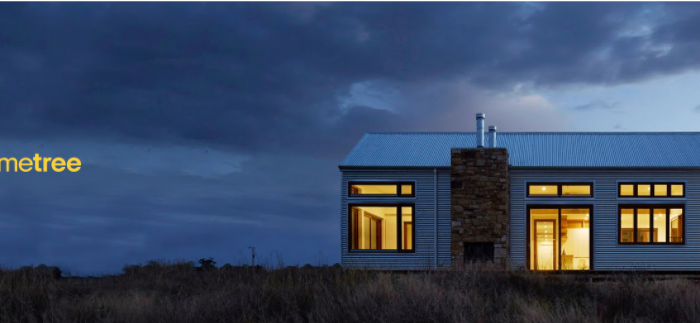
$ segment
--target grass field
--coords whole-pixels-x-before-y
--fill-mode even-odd
[[[0,271],[0,322],[700,322],[700,288],[696,282],[682,279],[653,280],[641,275],[620,275],[609,281],[590,282],[570,276],[556,276],[522,272],[496,272],[474,267],[438,272],[394,273],[324,267],[288,268],[267,271],[260,267],[212,267],[208,269],[195,269],[191,263],[166,264],[153,262],[146,266],[128,266],[121,275],[98,277],[60,277],[47,268],[28,268]]]

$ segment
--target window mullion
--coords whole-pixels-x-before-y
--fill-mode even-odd
[[[671,239],[670,234],[670,207],[668,208],[666,208],[666,216],[665,220],[666,224],[666,242],[668,243],[672,242],[669,240]]]
[[[552,236],[557,238],[558,248],[555,253],[555,257],[559,258],[558,259],[558,266],[557,270],[561,270],[562,257],[561,254],[561,213],[562,209],[559,206],[558,213],[558,219],[557,223],[556,230],[553,230],[554,234]]]
[[[654,208],[651,206],[650,206],[648,214],[649,228],[649,242],[650,244],[654,244],[654,225],[653,221],[654,217],[653,215]]]
[[[399,251],[403,250],[402,240],[402,236],[401,236],[403,221],[402,222],[403,217],[402,210],[403,212],[401,204],[397,207],[397,221],[396,219],[397,225],[397,236],[396,234],[397,239],[396,244],[397,242],[397,250]]]
[[[637,208],[634,208],[633,217],[633,242],[636,243],[637,243]]]

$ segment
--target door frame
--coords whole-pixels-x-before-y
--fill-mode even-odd
[[[561,227],[561,209],[578,208],[585,208],[589,210],[590,217],[589,224],[589,251],[590,265],[588,271],[594,270],[595,266],[594,255],[594,225],[595,221],[594,208],[594,204],[565,204],[560,203],[556,204],[528,204],[526,207],[526,239],[525,243],[526,249],[526,269],[530,271],[537,271],[537,269],[531,269],[531,263],[530,259],[531,249],[530,238],[531,220],[530,213],[531,209],[558,209],[558,218],[557,222],[559,223],[557,231],[560,231]],[[561,271],[561,257],[558,257],[559,261],[557,267],[560,268],[556,271]],[[561,239],[558,239],[558,250],[561,250]],[[573,270],[565,270],[569,272]]]
[[[553,230],[558,220],[552,219],[542,219],[540,220],[534,220],[534,227],[535,233],[534,240],[536,245],[537,239],[537,226],[538,222],[551,222]],[[554,243],[552,246],[553,266],[553,270],[559,270],[554,268],[559,264],[556,249]],[[537,247],[534,250],[534,267],[538,269],[537,252]],[[558,245],[560,250],[560,239],[556,239]],[[556,230],[560,235],[560,224]],[[557,235],[553,235],[553,242],[555,237]]]

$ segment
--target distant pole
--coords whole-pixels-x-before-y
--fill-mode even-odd
[[[251,250],[252,262],[252,266],[255,266],[255,258],[256,254],[255,253],[255,248],[257,247],[253,246],[249,246],[249,247]]]

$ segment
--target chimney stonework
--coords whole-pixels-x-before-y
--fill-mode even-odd
[[[453,267],[469,262],[475,246],[482,246],[488,243],[488,248],[479,247],[480,250],[490,250],[493,243],[493,255],[492,260],[495,266],[506,271],[508,267],[509,241],[509,221],[510,217],[508,151],[503,148],[463,148],[451,150],[451,255]]]

